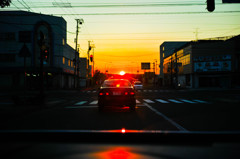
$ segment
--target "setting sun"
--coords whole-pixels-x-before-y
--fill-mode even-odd
[[[125,73],[126,72],[122,71],[121,70],[120,75],[125,75]]]

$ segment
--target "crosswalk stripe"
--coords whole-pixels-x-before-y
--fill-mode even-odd
[[[88,102],[86,101],[80,101],[80,102],[73,104],[76,105],[81,105]]]
[[[90,93],[92,91],[87,91],[87,93]]]
[[[149,92],[152,92],[152,90],[149,90]]]
[[[208,103],[208,102],[196,99],[193,100],[193,101],[201,103]]]
[[[204,103],[204,104],[208,103],[208,102],[201,100],[195,99],[191,100],[181,99],[177,100],[173,99],[164,99],[166,100],[160,99],[153,99],[156,100],[158,102],[163,103],[167,103],[171,102],[176,103],[192,103],[190,104],[199,103]],[[73,104],[76,105],[82,105],[88,102],[86,101],[80,101],[80,102]],[[145,101],[147,103],[156,103],[152,100],[148,99],[143,99],[143,101]],[[95,100],[89,103],[90,105],[94,105],[98,103],[98,100]],[[136,99],[136,103],[138,104],[142,103],[140,101]]]
[[[141,90],[138,90],[138,92],[141,92]]]
[[[142,99],[147,103],[156,103],[154,101],[147,99]]]
[[[91,92],[94,93],[96,93],[96,91]]]
[[[158,92],[158,90],[154,90],[154,92]]]
[[[179,99],[182,101],[188,103],[193,103],[191,104],[195,103],[197,103],[189,100],[183,99]]]
[[[173,99],[169,99],[167,100],[175,103],[183,103],[181,102]]]
[[[156,99],[156,101],[163,103],[168,103],[170,102],[160,99]]]
[[[99,102],[96,100],[90,103],[92,105],[93,104],[97,104]]]
[[[145,92],[147,92],[147,90],[142,90]]]

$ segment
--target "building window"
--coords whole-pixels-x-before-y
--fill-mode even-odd
[[[164,51],[164,45],[162,48],[162,51]]]
[[[15,62],[15,58],[16,54],[0,54],[0,62],[4,63],[9,62]]]
[[[163,52],[163,59],[165,55]]]
[[[65,64],[65,57],[63,57],[62,60],[63,64]]]
[[[0,35],[0,41],[15,41],[16,40],[15,37],[15,33],[13,32],[1,32]]]
[[[62,38],[62,45],[65,45],[65,40],[66,39]]]
[[[68,60],[68,66],[70,66],[70,60]]]
[[[190,54],[188,54],[184,56],[179,58],[178,62],[183,64],[181,65],[183,66],[189,64],[190,64]]]

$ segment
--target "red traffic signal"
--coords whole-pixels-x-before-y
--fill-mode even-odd
[[[42,54],[43,58],[43,59],[48,60],[49,54],[49,50],[48,49],[44,49],[43,52],[43,56]]]
[[[93,55],[90,55],[90,60],[92,63],[93,59]]]

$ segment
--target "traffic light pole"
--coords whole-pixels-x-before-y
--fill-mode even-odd
[[[40,72],[39,76],[40,80],[40,98],[43,105],[44,103],[44,76],[43,73],[44,75],[43,66],[43,60],[44,56],[43,58],[44,54],[43,56],[43,51],[44,50],[40,49]]]

